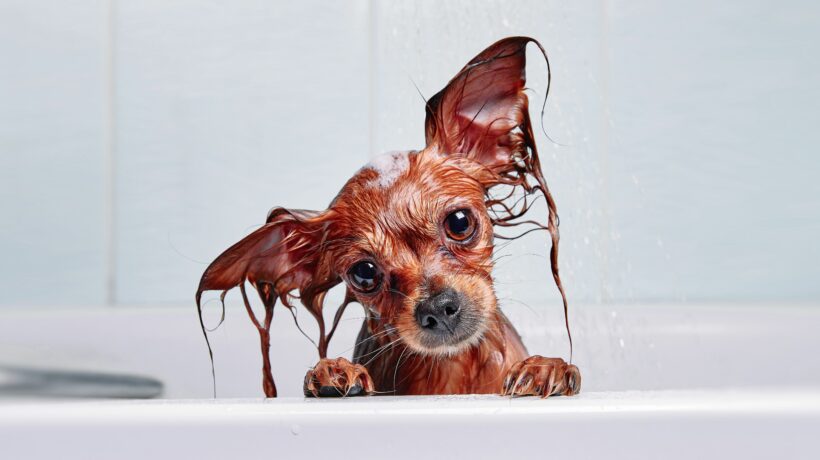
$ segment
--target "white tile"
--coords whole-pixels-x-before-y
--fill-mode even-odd
[[[609,260],[614,297],[626,300],[679,299],[819,299],[820,294],[817,235],[820,228],[820,187],[816,177],[820,164],[814,145],[820,99],[817,77],[820,66],[814,57],[820,54],[820,35],[816,26],[820,11],[816,3],[788,1],[773,5],[768,2],[610,2],[609,50],[611,118],[609,155],[612,229],[620,237]]]
[[[117,301],[121,303],[190,302],[205,264],[264,220],[272,206],[324,209],[346,180],[366,161],[368,154],[368,12],[366,0],[345,3],[303,2],[234,2],[217,5],[198,2],[118,1],[117,72]]]
[[[3,215],[0,219],[0,304],[51,305],[63,304],[100,303],[105,301],[106,246],[105,241],[105,188],[107,16],[105,3],[90,1],[57,2],[43,1],[4,1],[0,7],[0,207]]]

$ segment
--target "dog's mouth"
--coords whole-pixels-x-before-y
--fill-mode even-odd
[[[478,344],[483,336],[485,329],[482,324],[469,328],[465,328],[448,337],[436,336],[423,331],[418,333],[416,343],[410,343],[411,348],[415,348],[419,353],[430,355],[455,356],[473,347]]]

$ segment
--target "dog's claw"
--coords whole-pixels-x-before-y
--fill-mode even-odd
[[[566,363],[562,358],[547,358],[536,355],[516,364],[508,371],[501,388],[501,394],[511,396],[540,396],[544,398],[554,395],[562,395],[571,396],[579,393],[581,385],[581,374],[575,365]]]
[[[334,359],[323,359],[307,372],[304,382],[304,393],[306,397],[341,397],[367,395],[374,393],[374,384],[366,369],[361,364],[354,364],[342,357]]]

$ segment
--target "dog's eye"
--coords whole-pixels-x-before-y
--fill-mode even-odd
[[[355,264],[349,271],[349,278],[351,282],[356,289],[365,293],[373,292],[379,285],[381,281],[381,275],[376,265],[369,261],[362,261]]]
[[[448,237],[453,240],[461,242],[466,240],[472,236],[475,231],[475,223],[472,214],[467,210],[458,210],[449,214],[444,221],[444,227]]]

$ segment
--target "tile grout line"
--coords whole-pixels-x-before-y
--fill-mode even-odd
[[[107,0],[106,41],[107,45],[105,61],[106,81],[105,95],[106,103],[106,134],[104,158],[105,180],[104,240],[106,258],[105,279],[105,301],[108,306],[116,305],[116,109],[115,102],[116,98],[115,65],[116,35],[116,9],[115,0]]]
[[[612,211],[609,191],[610,183],[610,128],[609,124],[610,116],[610,67],[609,63],[610,55],[610,15],[612,10],[610,0],[602,0],[601,7],[601,14],[602,18],[600,31],[601,35],[599,45],[602,70],[601,84],[602,110],[599,116],[600,127],[601,131],[602,163],[601,173],[602,177],[601,198],[604,210],[602,222],[603,230],[603,238],[606,243],[602,247],[604,262],[601,267],[600,294],[601,302],[608,303],[612,301],[613,285],[609,266],[613,252],[613,246],[611,215]]]
[[[368,75],[368,144],[368,161],[376,155],[375,148],[375,80],[375,31],[374,10],[376,6],[375,0],[368,0],[367,5],[367,17]]]

